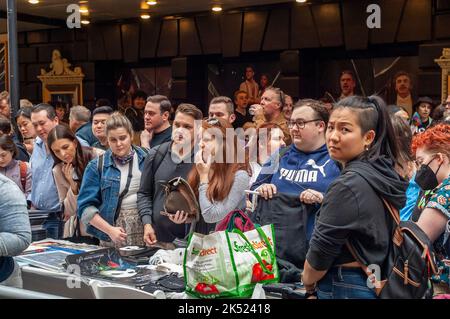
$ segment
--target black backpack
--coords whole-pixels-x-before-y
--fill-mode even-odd
[[[428,237],[417,224],[411,221],[400,221],[399,211],[383,198],[384,204],[395,221],[395,227],[388,256],[382,268],[384,280],[378,280],[366,264],[361,262],[353,246],[347,240],[347,247],[362,269],[368,276],[370,281],[375,287],[374,289],[378,297],[384,299],[420,299],[425,296],[429,287],[429,280],[433,274],[437,274],[437,268],[432,243]]]

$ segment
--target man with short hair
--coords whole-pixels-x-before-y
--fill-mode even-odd
[[[259,95],[259,87],[257,83],[254,79],[255,71],[254,73],[254,68],[251,66],[247,66],[245,70],[245,81],[240,84],[240,89],[238,90],[247,92],[248,96],[248,103],[251,105],[259,102],[258,93]]]
[[[74,106],[70,109],[69,122],[69,126],[73,133],[74,132],[79,141],[82,146],[91,146],[99,140],[95,137],[92,132],[92,123],[90,122],[91,112],[89,109],[83,106]]]
[[[234,102],[236,106],[235,113],[235,121],[233,122],[233,126],[235,129],[240,127],[242,128],[246,122],[252,122],[253,117],[252,116],[247,110],[248,106],[248,96],[247,92],[238,90],[240,91],[235,91],[234,98]]]
[[[47,144],[48,133],[59,124],[59,120],[56,115],[55,109],[50,104],[42,103],[37,105],[32,109],[31,118],[32,123],[38,136],[36,139],[32,155],[30,159],[33,180],[31,193],[28,198],[35,209],[55,212],[51,214],[44,225],[47,229],[47,236],[51,238],[58,239],[62,233],[62,225],[59,218],[60,204],[57,190],[53,176],[52,170],[54,165],[54,161]]]
[[[251,106],[251,109],[254,113],[254,120],[256,128],[260,128],[264,123],[272,123],[278,125],[282,130],[285,136],[286,145],[290,145],[291,141],[290,132],[287,125],[287,122],[282,112],[284,105],[284,93],[278,88],[270,87],[266,89],[261,98],[261,104]]]
[[[395,90],[396,94],[396,99],[394,104],[400,106],[404,107],[407,111],[411,118],[413,114],[413,110],[414,100],[412,96],[412,83],[411,76],[407,72],[403,71],[399,71],[394,77]]]
[[[11,114],[10,97],[8,92],[6,91],[4,91],[0,93],[0,114],[5,116],[5,117],[9,119],[11,118]]]
[[[144,130],[144,110],[146,103],[147,98],[147,94],[142,90],[138,90],[133,94],[132,99],[132,105],[124,111],[125,116],[129,119],[132,124],[134,132],[140,132]]]
[[[145,129],[140,133],[140,143],[142,147],[149,149],[171,140],[172,132],[172,128],[169,121],[172,106],[168,98],[162,95],[148,96],[144,112],[144,125]]]
[[[102,106],[96,108],[92,113],[92,129],[93,135],[97,138],[97,142],[93,143],[92,147],[98,148],[104,150],[108,150],[109,146],[106,134],[106,121],[111,115],[114,111],[110,106]]]
[[[140,188],[137,195],[137,200],[138,208],[144,228],[144,240],[147,245],[154,245],[157,241],[164,242],[172,242],[177,238],[183,239],[187,234],[185,224],[177,224],[173,222],[166,216],[159,213],[164,210],[164,187],[159,181],[168,181],[176,177],[181,177],[186,179],[194,164],[195,126],[195,121],[201,121],[203,116],[202,112],[195,106],[191,104],[180,104],[176,111],[173,126],[171,142],[164,143],[151,149],[145,161],[141,179]]]
[[[354,89],[355,91],[356,83],[355,78],[353,72],[349,70],[345,70],[341,72],[340,81],[341,94],[339,98],[339,100],[340,100],[347,97],[355,95]]]
[[[234,107],[233,103],[230,98],[224,96],[220,96],[212,99],[209,106],[208,113],[208,118],[221,118],[227,121],[232,125],[236,117],[234,113]]]

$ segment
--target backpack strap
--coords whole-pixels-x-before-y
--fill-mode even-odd
[[[386,207],[393,218],[397,226],[400,224],[400,215],[398,210],[392,206],[393,205],[384,198],[381,198],[383,202],[385,207]]]
[[[26,162],[20,161],[19,160],[20,176],[21,183],[24,193],[26,189],[27,167],[27,166]]]
[[[166,142],[168,143],[161,144],[155,148],[156,152],[152,162],[152,176],[154,177],[162,162],[165,156],[168,151],[171,144],[170,142]]]

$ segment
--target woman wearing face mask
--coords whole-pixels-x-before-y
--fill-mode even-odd
[[[435,106],[431,98],[427,97],[423,97],[418,99],[417,103],[414,105],[414,109],[415,113],[413,115],[411,119],[411,130],[414,135],[422,132],[430,126],[433,120],[430,116]]]
[[[110,149],[97,159],[90,162],[86,168],[78,197],[78,215],[80,219],[87,227],[87,232],[100,240],[100,246],[114,246],[119,247],[129,245],[143,246],[143,225],[138,214],[137,205],[137,192],[139,188],[141,175],[146,154],[144,149],[132,145],[133,131],[131,123],[126,117],[118,113],[113,113],[106,122],[106,133]]]
[[[306,259],[302,279],[309,297],[317,293],[318,299],[356,299],[360,298],[367,299],[376,298],[375,291],[367,286],[367,276],[346,247],[348,241],[369,264],[383,265],[388,253],[395,222],[381,200],[386,200],[398,209],[404,207],[407,184],[394,169],[394,159],[398,159],[398,150],[394,132],[383,101],[377,97],[363,98],[355,95],[339,101],[332,113],[327,127],[326,140],[330,156],[341,163],[343,169],[340,176],[329,186],[320,209]]]
[[[233,130],[232,126],[225,120],[217,118],[211,118],[202,122],[200,148],[196,155],[195,164],[188,176],[188,181],[198,199],[202,218],[208,225],[197,225],[197,232],[209,233],[214,230],[216,224],[220,222],[229,212],[238,209],[244,210],[246,206],[245,190],[248,188],[249,178],[245,163],[238,163],[236,151],[236,139],[227,139],[226,129]],[[169,216],[171,220],[177,223],[185,222],[188,216],[183,212],[179,212],[174,216]],[[229,154],[234,148],[234,158],[230,158]]]
[[[413,156],[411,151],[412,135],[406,122],[400,116],[392,116],[391,119],[396,138],[398,150],[398,157],[395,162],[395,168],[399,175],[410,182],[409,183],[406,193],[407,200],[405,206],[400,211],[400,220],[409,220],[413,211],[420,192],[420,188],[415,181],[414,178],[416,170]]]
[[[55,163],[53,170],[53,174],[57,188],[59,199],[62,204],[65,224],[63,238],[75,236],[87,236],[84,226],[77,230],[79,224],[76,218],[78,194],[86,166],[91,160],[97,157],[97,153],[92,148],[82,147],[73,133],[66,125],[58,125],[49,132],[47,141],[48,147]]]
[[[29,154],[33,152],[34,141],[37,135],[31,121],[31,108],[27,107],[18,110],[15,119],[22,136],[23,140],[23,144],[24,144]]]
[[[450,253],[450,243],[448,237],[450,234],[450,133],[450,124],[439,124],[414,137],[412,145],[412,150],[416,157],[416,162],[420,166],[416,174],[415,180],[425,193],[423,197],[419,200],[418,207],[421,212],[419,217],[417,223],[434,243],[435,252],[440,260],[447,259],[447,268],[450,263],[448,260]],[[438,287],[441,293],[443,287],[445,293],[450,293],[449,284]]]

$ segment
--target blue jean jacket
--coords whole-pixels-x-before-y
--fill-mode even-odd
[[[93,215],[93,213],[99,213],[101,217],[111,225],[114,225],[114,218],[118,202],[120,187],[120,182],[121,174],[113,159],[111,149],[104,154],[103,169],[101,177],[98,168],[98,158],[91,161],[87,166],[84,173],[77,201],[77,213],[80,220],[84,223],[83,215]],[[86,232],[103,241],[111,241],[108,235],[91,225],[87,224]],[[139,170],[142,171],[144,164],[144,160],[147,154],[145,151],[138,147],[134,147],[137,153],[139,162]]]

